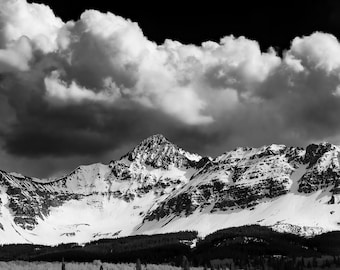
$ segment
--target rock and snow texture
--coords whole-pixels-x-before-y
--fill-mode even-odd
[[[308,145],[306,149],[276,145],[264,146],[260,148],[238,148],[213,159],[189,153],[171,143],[163,135],[155,135],[146,139],[119,160],[104,164],[96,164],[79,167],[63,178],[46,181],[17,174],[0,171],[0,243],[21,243],[56,244],[63,242],[77,242],[82,243],[97,239],[144,233],[148,234],[189,230],[197,230],[203,236],[222,228],[252,224],[270,226],[275,230],[289,232],[307,236],[327,231],[340,229],[340,147],[326,143]]]

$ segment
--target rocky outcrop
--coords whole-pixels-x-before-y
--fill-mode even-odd
[[[299,181],[299,187],[298,191],[305,193],[311,193],[320,190],[329,188],[333,188],[333,192],[337,192],[339,183],[340,175],[340,166],[339,162],[340,154],[340,148],[334,145],[327,143],[323,143],[318,145],[314,144],[308,146],[306,150],[306,154],[304,158],[303,162],[308,165],[308,169]]]
[[[211,212],[232,210],[237,209],[251,208],[255,206],[265,199],[270,199],[288,193],[291,185],[290,175],[294,170],[294,166],[288,162],[299,158],[291,156],[293,152],[300,154],[300,150],[289,149],[284,146],[271,145],[260,149],[252,148],[238,148],[206,163],[191,179],[183,188],[183,191],[169,198],[165,201],[156,209],[148,213],[146,220],[159,219],[170,214],[181,215],[190,213],[198,208],[202,210],[210,205]],[[182,209],[177,205],[183,205]]]
[[[307,146],[306,151],[306,153],[303,162],[309,166],[310,167],[314,166],[323,155],[331,150],[333,147],[331,144],[327,143],[323,143],[319,144],[311,144]]]
[[[146,165],[156,168],[168,169],[172,165],[179,168],[185,167],[186,168],[197,166],[201,158],[200,156],[190,154],[177,146],[168,141],[163,135],[158,134],[150,137],[146,139],[133,149],[124,156],[131,162],[137,161]]]

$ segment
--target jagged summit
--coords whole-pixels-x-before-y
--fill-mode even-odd
[[[138,161],[147,165],[149,165],[155,168],[161,168],[168,169],[171,164],[177,167],[187,167],[192,165],[200,160],[201,156],[194,154],[189,153],[180,148],[176,145],[172,143],[166,138],[162,134],[157,134],[149,137],[144,140],[138,145],[121,158],[126,158],[130,161]]]
[[[149,142],[151,141],[160,143],[164,142],[168,142],[169,144],[169,140],[162,134],[156,134],[152,135],[142,141],[143,142]]]
[[[131,150],[129,153],[134,152],[141,152],[146,153],[144,152],[151,153],[157,151],[162,148],[171,146],[176,148],[177,146],[169,141],[169,140],[162,135],[160,134],[155,134],[145,139]]]

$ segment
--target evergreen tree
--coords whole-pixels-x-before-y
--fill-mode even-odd
[[[300,269],[304,269],[305,268],[305,264],[303,256],[302,258],[300,268]]]
[[[329,261],[330,260],[326,260],[324,264],[325,267],[329,268],[331,265]]]
[[[136,262],[136,270],[142,270],[141,263],[140,259],[138,258]]]
[[[66,267],[64,262],[64,258],[62,258],[62,261],[61,270],[66,270]]]
[[[312,263],[313,268],[316,268],[318,265],[317,261],[315,257],[313,257],[313,265]]]
[[[340,260],[338,256],[337,255],[335,262],[334,262],[336,266],[339,266],[340,264]]]
[[[190,270],[190,264],[186,256],[183,256],[182,263],[182,269],[185,270]]]

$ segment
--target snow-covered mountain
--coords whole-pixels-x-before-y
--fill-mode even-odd
[[[213,159],[189,153],[170,142],[163,135],[155,135],[146,139],[121,158],[108,164],[95,164],[79,167],[65,177],[48,181],[0,171],[0,244],[15,243],[56,244],[63,242],[86,242],[97,239],[138,234],[148,234],[189,230],[197,230],[202,237],[219,229],[250,224],[269,226],[279,231],[287,231],[303,235],[310,235],[340,229],[340,147],[326,143],[308,145],[306,149],[276,145],[264,146],[260,148],[238,148]]]

